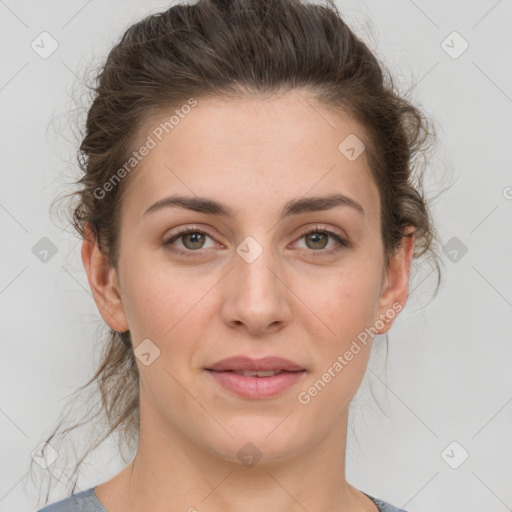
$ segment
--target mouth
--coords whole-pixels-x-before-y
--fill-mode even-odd
[[[306,370],[302,366],[295,362],[281,357],[273,356],[269,356],[257,359],[242,355],[239,355],[221,360],[206,368],[207,370],[218,371],[231,371],[235,372],[244,371],[260,372],[269,371],[286,371],[290,372]]]
[[[287,370],[272,370],[264,371],[266,370],[256,371],[234,370],[226,370],[237,375],[241,375],[245,377],[261,377],[259,378],[268,377],[272,377],[275,375],[281,374]]]
[[[238,356],[220,361],[204,370],[225,390],[240,397],[252,399],[262,399],[277,396],[294,385],[306,374],[306,370],[300,365],[289,360],[277,357],[268,357],[261,359],[254,359],[244,356]]]

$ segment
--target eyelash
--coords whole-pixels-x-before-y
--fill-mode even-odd
[[[329,250],[309,250],[313,252],[309,257],[314,258],[318,255],[314,253],[321,253],[321,255],[331,255],[352,246],[346,239],[336,232],[328,229],[320,229],[317,227],[312,229],[310,228],[301,232],[298,240],[307,235],[317,233],[322,234],[326,234],[335,240],[338,244],[338,246]],[[185,251],[171,247],[171,244],[186,234],[195,233],[201,233],[213,239],[208,232],[198,227],[187,227],[179,231],[163,244],[168,251],[186,257],[201,257],[202,255],[200,249],[196,251],[190,250]]]

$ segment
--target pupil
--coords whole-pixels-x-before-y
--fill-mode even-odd
[[[324,248],[325,247],[325,243],[326,235],[323,233],[314,233],[309,236],[314,237],[317,239],[313,241],[313,243],[317,243],[318,241],[318,237],[323,237],[324,239],[324,244],[321,244],[321,247],[320,247],[317,246],[312,248]]]
[[[185,239],[190,238],[192,238],[192,243],[193,247],[191,248],[200,248],[202,244],[200,243],[205,241],[202,239],[204,238],[204,234],[200,233],[192,233],[185,236]],[[195,238],[195,237],[199,237],[199,241],[196,239]],[[199,246],[195,246],[194,244],[196,244],[199,243]]]

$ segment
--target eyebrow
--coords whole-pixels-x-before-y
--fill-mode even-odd
[[[234,217],[235,213],[232,208],[209,198],[194,196],[169,196],[160,200],[155,203],[144,212],[143,217],[161,210],[165,208],[179,208],[191,210],[196,212],[224,217]],[[323,211],[337,207],[343,206],[347,206],[354,209],[364,216],[365,214],[362,205],[353,199],[343,194],[332,194],[324,196],[293,199],[285,204],[280,213],[280,219],[293,215],[309,212]]]

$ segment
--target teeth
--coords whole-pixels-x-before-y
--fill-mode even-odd
[[[233,371],[233,373],[247,377],[255,376],[260,377],[269,377],[273,376],[282,372],[282,370],[273,370],[269,371]]]

